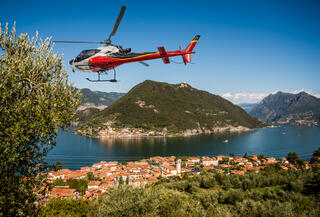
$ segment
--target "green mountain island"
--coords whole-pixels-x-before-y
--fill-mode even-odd
[[[147,80],[134,87],[126,94],[109,107],[92,115],[88,121],[79,122],[78,127],[74,130],[83,135],[96,137],[117,136],[142,136],[146,135],[161,136],[183,136],[227,131],[236,132],[247,131],[252,129],[264,127],[267,124],[261,122],[247,114],[244,110],[221,97],[210,93],[192,88],[188,83],[175,84],[171,84]]]
[[[278,92],[275,94],[271,94],[263,99],[258,105],[254,107],[250,113],[252,116],[258,118],[259,120],[271,123],[290,124],[297,125],[320,126],[320,99],[313,96],[305,92],[301,92],[297,94],[286,93],[282,92]]]

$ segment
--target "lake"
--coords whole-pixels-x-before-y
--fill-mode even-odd
[[[288,152],[297,152],[300,157],[306,160],[310,160],[313,152],[320,147],[320,128],[312,127],[304,127],[283,125],[275,128],[268,128],[242,133],[206,135],[174,138],[152,137],[131,138],[127,139],[123,138],[115,138],[95,139],[82,136],[67,131],[59,130],[57,141],[57,145],[48,153],[47,160],[50,164],[60,160],[64,168],[75,170],[85,166],[90,166],[94,163],[102,161],[131,161],[154,156],[184,156],[207,156],[233,153],[237,156],[242,156],[246,151],[250,154],[262,154],[279,158],[287,155]]]

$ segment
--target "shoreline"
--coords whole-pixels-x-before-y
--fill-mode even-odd
[[[72,131],[76,134],[90,138],[100,139],[121,138],[126,139],[147,138],[164,138],[185,137],[198,136],[205,135],[218,134],[229,133],[233,134],[238,133],[236,134],[243,133],[253,131],[265,128],[273,128],[278,126],[276,126],[270,125],[272,126],[267,126],[259,128],[255,128],[251,129],[246,127],[241,126],[235,127],[224,127],[216,128],[213,130],[202,130],[196,129],[190,130],[190,129],[180,133],[168,133],[156,132],[159,134],[155,134],[154,131],[143,132],[135,133],[137,132],[116,132],[116,131],[112,130],[111,132],[115,132],[111,135],[105,135],[91,136],[87,134],[83,133],[82,134],[80,130],[76,131]],[[122,131],[127,128],[124,128],[119,131]]]

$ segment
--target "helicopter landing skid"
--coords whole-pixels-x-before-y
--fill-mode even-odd
[[[92,80],[88,78],[86,78],[88,81],[93,82],[115,82],[113,83],[118,82],[120,81],[115,79],[103,80],[100,79],[96,80]]]
[[[98,79],[96,80],[92,80],[88,78],[86,78],[88,81],[93,82],[111,82],[116,83],[114,82],[118,82],[120,81],[116,79],[116,73],[115,69],[113,69],[114,71],[114,78],[113,79],[105,80],[101,80],[100,77],[100,73],[102,72],[98,72]]]

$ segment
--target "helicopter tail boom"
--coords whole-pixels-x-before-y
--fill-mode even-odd
[[[186,54],[182,55],[183,61],[185,64],[191,62],[191,54],[190,54],[194,48],[197,43],[198,39],[199,41],[200,35],[196,35],[193,39],[185,49],[184,51],[188,54]]]

